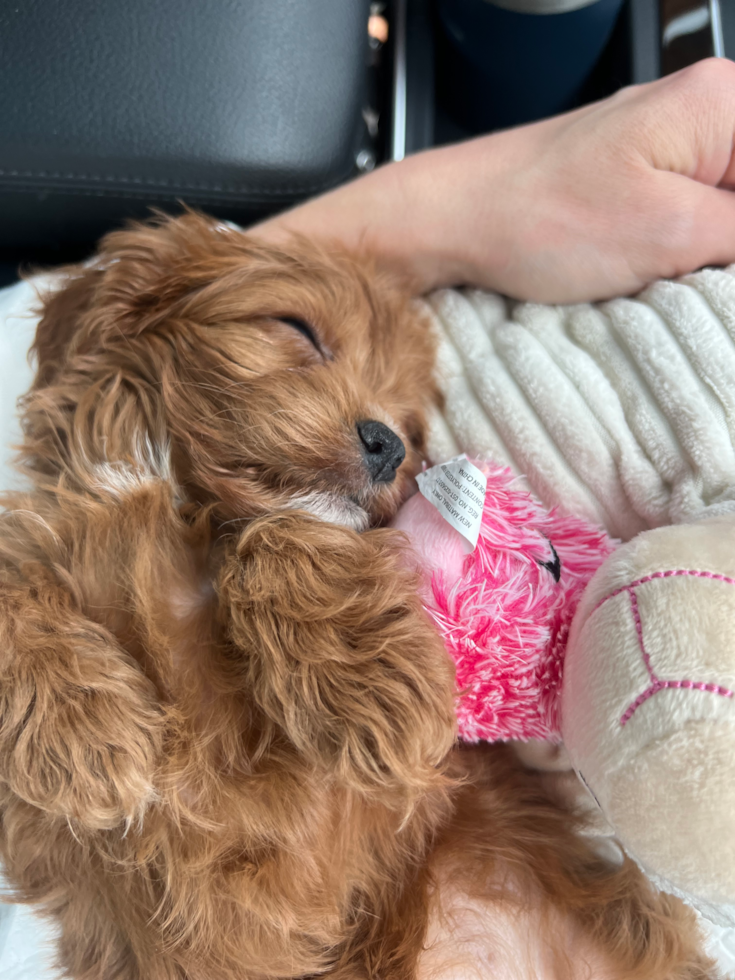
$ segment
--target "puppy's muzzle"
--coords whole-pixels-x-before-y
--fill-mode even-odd
[[[378,483],[390,483],[395,479],[396,471],[405,458],[406,452],[403,442],[392,430],[382,423],[374,420],[365,420],[357,423],[356,427],[361,443],[362,452],[365,464],[373,482]]]

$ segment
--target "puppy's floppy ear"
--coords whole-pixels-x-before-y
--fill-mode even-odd
[[[167,311],[173,301],[192,288],[191,280],[182,274],[182,270],[207,254],[207,247],[216,237],[216,224],[203,216],[190,213],[178,219],[159,214],[153,222],[132,224],[127,229],[110,233],[101,242],[96,259],[92,264],[67,267],[59,270],[59,277],[42,296],[42,314],[32,349],[39,363],[35,387],[51,385],[59,374],[87,313],[95,306],[105,311],[116,331],[144,328],[156,315]],[[98,329],[106,325],[96,320],[94,326]]]
[[[219,270],[217,250],[226,251],[227,241],[211,220],[190,213],[181,218],[163,218],[107,235],[92,263],[61,270],[42,297],[43,307],[33,349],[39,363],[35,383],[24,403],[24,465],[56,476],[76,461],[99,463],[112,459],[130,459],[135,447],[149,439],[160,446],[169,441],[160,390],[164,373],[176,383],[177,355],[169,334],[186,327],[186,310],[180,322],[174,313],[176,301],[196,294],[198,287],[215,279]],[[196,351],[196,337],[187,336],[181,347]]]
[[[108,234],[101,243],[98,260],[105,273],[99,304],[116,323],[117,328],[126,333],[140,334],[170,315],[177,302],[197,289],[209,284],[220,273],[214,255],[223,244],[222,235],[216,230],[221,227],[205,216],[193,213],[187,213],[179,218],[158,214],[149,222],[132,224],[126,229]]]
[[[441,778],[441,766],[454,741],[454,674],[444,647],[420,605],[416,576],[407,566],[394,531],[378,530],[361,534],[299,514],[279,514],[254,521],[232,547],[218,579],[221,615],[248,690],[266,719],[266,735],[286,737],[308,763],[357,789],[400,808]]]
[[[60,270],[59,288],[53,289],[42,296],[42,313],[31,350],[38,361],[34,387],[43,387],[53,384],[61,370],[84,315],[92,305],[95,291],[101,277],[101,271],[96,268],[85,268],[80,266]]]

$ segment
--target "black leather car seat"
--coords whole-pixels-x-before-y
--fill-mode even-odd
[[[367,53],[368,0],[6,0],[0,3],[0,248],[6,267],[41,250],[91,244],[98,236],[127,217],[147,214],[152,206],[175,208],[180,201],[246,223],[340,183],[353,173],[356,155],[365,131],[362,115]]]

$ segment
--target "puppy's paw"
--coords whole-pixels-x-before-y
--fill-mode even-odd
[[[152,686],[104,629],[59,607],[52,618],[36,604],[0,603],[0,777],[19,798],[41,809],[67,818],[80,827],[103,829],[138,820],[154,796],[153,776],[162,741],[163,715]]]
[[[454,673],[442,643],[419,603],[417,578],[406,566],[395,531],[379,530],[361,534],[297,514],[261,518],[247,528],[229,554],[218,579],[222,618],[239,657],[246,687],[271,725],[277,727],[311,763],[334,772],[340,779],[367,792],[397,793],[404,799],[434,783],[455,738]]]

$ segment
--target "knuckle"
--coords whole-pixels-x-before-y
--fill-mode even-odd
[[[735,96],[735,63],[726,58],[710,57],[697,62],[683,69],[680,73],[681,82],[688,87],[696,88],[704,92],[712,90],[719,90],[724,87],[731,87]]]

